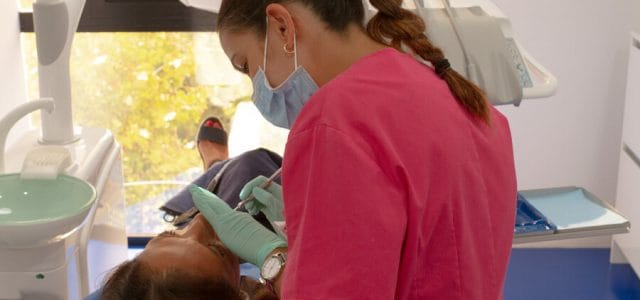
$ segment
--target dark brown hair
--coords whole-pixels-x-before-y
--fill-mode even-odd
[[[240,31],[249,29],[254,31],[260,37],[264,36],[266,29],[266,5],[274,3],[296,2],[304,4],[319,16],[327,25],[329,29],[339,33],[344,32],[350,24],[362,25],[364,20],[364,7],[361,0],[226,0],[222,2],[218,18],[218,29],[223,30]],[[401,51],[401,44],[409,46],[413,52],[433,65],[443,65],[445,57],[443,51],[431,43],[425,34],[426,25],[422,18],[413,13],[401,7],[402,0],[368,0],[379,12],[367,23],[366,30],[371,38],[380,43],[391,46]],[[476,85],[468,80],[444,63],[445,67],[437,68],[438,74],[448,85],[453,95],[465,108],[468,112],[489,124],[490,120],[489,107],[484,92]]]
[[[133,299],[142,300],[146,299],[161,300],[177,300],[181,299],[200,300],[210,299],[229,300],[241,300],[238,288],[232,286],[222,278],[210,278],[196,275],[180,270],[171,269],[159,271],[151,268],[146,264],[135,259],[119,265],[106,282],[101,293],[101,300],[116,300]]]

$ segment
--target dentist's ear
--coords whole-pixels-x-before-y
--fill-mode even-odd
[[[276,28],[279,39],[281,40],[287,50],[292,52],[294,47],[294,40],[295,26],[292,15],[286,7],[280,4],[272,3],[274,4],[269,4],[266,8],[266,14],[269,22],[268,27]]]

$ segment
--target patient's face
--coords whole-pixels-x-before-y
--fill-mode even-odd
[[[173,234],[165,232],[159,235],[150,241],[138,258],[157,270],[168,268],[174,268],[209,277],[217,277],[227,279],[232,286],[238,286],[240,280],[238,259],[221,242],[213,229],[203,216],[199,213],[186,228],[177,231]]]

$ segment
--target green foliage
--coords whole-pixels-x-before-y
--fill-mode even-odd
[[[73,47],[71,63],[74,123],[84,127],[109,128],[123,147],[123,162],[126,181],[131,182],[150,180],[169,180],[190,168],[202,166],[194,142],[198,124],[206,114],[221,117],[227,129],[236,103],[251,92],[245,90],[238,99],[228,99],[233,105],[218,107],[209,104],[215,88],[197,85],[195,78],[195,60],[193,35],[188,33],[83,33],[76,36]],[[29,84],[32,98],[38,96],[33,87],[37,85],[34,36],[30,33],[25,40],[25,53],[30,70]],[[129,204],[151,197],[161,190],[127,189],[127,200]]]
[[[124,170],[128,181],[139,181],[151,178],[170,178],[189,167],[198,165],[198,157],[192,147],[185,147],[193,138],[203,111],[205,111],[208,97],[206,88],[194,84],[194,62],[191,48],[193,43],[188,35],[171,34],[167,33],[155,34],[148,33],[136,34],[102,34],[102,38],[77,39],[74,49],[88,49],[85,53],[76,51],[73,66],[85,73],[74,78],[74,86],[83,88],[74,88],[74,107],[76,123],[89,127],[106,127],[112,130],[122,145],[125,154],[123,158]],[[94,68],[86,68],[76,63],[106,59],[110,63],[95,64]],[[143,198],[148,195],[128,195],[128,198]]]

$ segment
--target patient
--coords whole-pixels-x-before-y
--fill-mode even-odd
[[[101,299],[111,300],[122,299],[226,299],[233,300],[256,299],[277,299],[277,296],[261,285],[249,278],[240,276],[238,258],[227,249],[221,242],[213,229],[202,215],[197,215],[190,224],[183,229],[172,232],[165,232],[152,239],[141,253],[136,258],[121,265],[112,273],[103,288]]]
[[[102,289],[100,299],[244,299],[278,299],[266,288],[249,277],[241,277],[238,258],[223,245],[212,228],[203,216],[198,214],[186,227],[170,232],[165,232],[152,239],[136,258],[117,267],[110,275]],[[281,160],[277,155],[263,149],[246,152],[229,163],[227,145],[227,134],[219,120],[214,117],[209,117],[202,122],[199,128],[197,138],[198,151],[206,172],[198,183],[206,186],[216,172],[220,172],[221,166],[228,162],[230,165],[221,180],[218,191],[233,205],[238,201],[239,189],[249,180],[259,175],[268,175],[278,168]],[[164,210],[178,213],[193,206],[189,192],[180,193],[164,206]],[[265,226],[271,227],[265,217]]]

